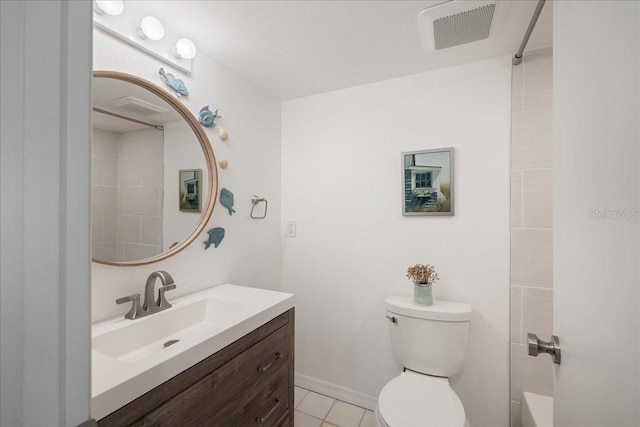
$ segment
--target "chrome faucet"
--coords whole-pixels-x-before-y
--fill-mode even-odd
[[[131,295],[117,299],[115,303],[120,304],[128,302],[132,302],[132,306],[129,311],[124,317],[128,319],[135,319],[147,316],[152,314],[169,308],[172,306],[166,299],[165,292],[177,288],[172,277],[167,271],[155,271],[148,276],[145,287],[145,297],[142,307],[140,304],[140,294]],[[154,295],[156,279],[160,279],[162,285],[158,290],[158,298],[156,299]]]

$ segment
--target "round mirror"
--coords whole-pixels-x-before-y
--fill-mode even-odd
[[[142,265],[162,260],[182,250],[196,238],[205,226],[213,210],[217,191],[217,168],[211,145],[202,127],[188,109],[172,95],[144,79],[124,73],[107,71],[94,71],[93,79],[92,193],[91,197],[93,261],[109,265],[128,266]]]

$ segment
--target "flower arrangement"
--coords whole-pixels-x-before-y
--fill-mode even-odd
[[[435,271],[435,267],[431,265],[416,264],[408,267],[406,277],[411,280],[416,284],[432,284],[439,279],[437,272]]]

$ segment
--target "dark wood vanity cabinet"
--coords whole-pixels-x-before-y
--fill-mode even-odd
[[[254,426],[277,427],[293,427],[294,359],[294,310],[293,308],[226,347],[130,403],[98,421],[98,426],[210,426],[233,427]]]

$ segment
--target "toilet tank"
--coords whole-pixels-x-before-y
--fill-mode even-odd
[[[389,321],[389,330],[392,348],[395,357],[405,368],[425,374],[443,377],[451,377],[461,370],[465,361],[469,323],[471,319],[472,312],[470,304],[435,300],[432,306],[421,306],[414,304],[411,297],[391,296],[384,299],[388,317],[396,320]]]

